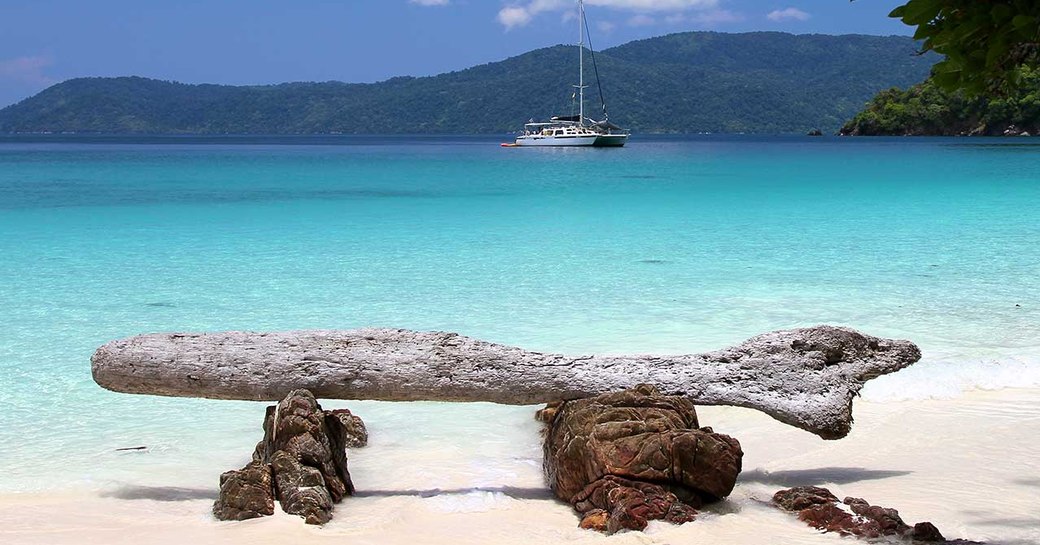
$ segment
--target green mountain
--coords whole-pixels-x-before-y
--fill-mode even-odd
[[[894,88],[881,92],[858,114],[842,128],[841,134],[871,136],[881,135],[914,136],[999,135],[1040,134],[1040,71],[1024,71],[1020,87],[1013,95],[1002,97],[965,97],[963,93],[950,93],[938,87],[929,79],[905,90]]]
[[[191,85],[133,77],[73,79],[51,87],[19,103],[0,110],[0,132],[65,132],[170,134],[501,133],[520,129],[526,120],[573,113],[572,86],[577,78],[574,46],[557,46],[537,50],[506,60],[430,77],[401,77],[374,84],[306,83],[254,86]],[[815,127],[833,133],[879,90],[923,81],[937,56],[916,56],[917,46],[909,37],[799,35],[771,32],[737,34],[690,32],[637,41],[595,53],[612,121],[638,132],[689,133],[703,132],[800,133]],[[598,114],[598,97],[594,86],[587,104]]]

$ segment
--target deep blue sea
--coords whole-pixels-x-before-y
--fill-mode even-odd
[[[493,138],[434,137],[206,138],[0,137],[0,427],[8,441],[0,453],[0,492],[97,485],[149,475],[218,474],[227,455],[256,440],[262,407],[253,403],[154,398],[104,392],[91,381],[89,359],[95,348],[114,338],[155,331],[266,330],[384,326],[450,331],[532,349],[571,352],[687,352],[717,349],[769,330],[827,323],[851,326],[872,334],[912,339],[925,351],[920,365],[870,384],[864,394],[874,400],[954,396],[967,389],[1040,386],[1040,139],[873,139],[730,137],[654,138],[638,135],[623,149],[502,149]],[[405,427],[426,425],[389,404],[368,404],[370,414]],[[61,466],[40,478],[39,452],[61,452]],[[149,445],[148,459],[117,456],[113,448]],[[436,414],[475,414],[468,406],[448,406]]]

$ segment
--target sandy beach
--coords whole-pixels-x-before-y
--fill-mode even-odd
[[[744,0],[423,0],[320,2],[54,2],[6,2],[0,9],[0,425],[0,545],[371,545],[789,545],[857,544],[1040,545],[1040,2],[929,0],[764,3]]]
[[[899,510],[907,522],[931,521],[948,537],[1018,545],[1040,542],[1040,372],[1037,214],[1036,156],[1028,145],[976,145],[965,140],[899,141],[750,139],[633,142],[630,155],[515,155],[481,143],[331,146],[228,144],[68,144],[50,151],[10,144],[0,182],[18,201],[0,217],[0,307],[0,369],[6,381],[2,422],[10,439],[0,454],[0,544],[284,543],[297,541],[371,543],[840,543],[838,536],[822,536],[766,503],[779,488],[813,484]],[[821,324],[847,325],[868,334],[914,341],[924,358],[905,370],[869,381],[856,402],[851,436],[831,443],[750,410],[703,406],[700,423],[738,438],[745,453],[742,474],[732,495],[683,527],[652,523],[647,532],[603,536],[579,529],[573,509],[552,499],[544,484],[537,408],[483,404],[323,402],[324,409],[347,407],[367,421],[371,445],[350,452],[350,471],[360,494],[339,504],[332,523],[318,529],[286,515],[238,523],[218,523],[210,514],[221,472],[244,466],[260,436],[265,403],[126,395],[103,390],[91,378],[89,356],[105,342],[146,332],[388,327],[457,333],[527,349],[568,354],[697,353],[733,345],[762,332]]]
[[[70,493],[7,494],[0,499],[0,542],[13,544],[268,543],[306,542],[397,543],[652,543],[707,542],[744,544],[765,543],[836,543],[840,537],[821,535],[767,504],[773,492],[784,487],[809,484],[827,486],[840,497],[851,495],[898,510],[907,522],[931,521],[949,538],[966,538],[992,543],[1023,544],[1040,542],[1040,465],[1040,389],[1007,389],[999,391],[973,391],[953,399],[888,402],[856,401],[854,430],[846,439],[829,442],[777,422],[758,412],[725,407],[701,407],[701,422],[739,438],[745,451],[744,470],[731,498],[703,512],[698,521],[679,527],[653,522],[646,533],[625,533],[609,537],[576,528],[578,519],[569,507],[552,499],[544,486],[536,459],[539,451],[537,432],[528,407],[473,406],[454,429],[450,425],[424,434],[422,418],[415,419],[414,428],[382,434],[380,418],[368,418],[373,440],[369,447],[351,452],[351,469],[360,494],[338,505],[333,522],[323,527],[307,527],[301,520],[280,513],[266,519],[234,523],[216,522],[209,512],[221,468],[214,467],[211,482],[165,476],[166,484],[126,482],[99,490]],[[491,465],[509,469],[494,476],[480,469]],[[397,432],[419,438],[411,444],[399,442]],[[437,404],[424,404],[408,410],[439,409]],[[465,419],[478,413],[487,417],[476,422]]]

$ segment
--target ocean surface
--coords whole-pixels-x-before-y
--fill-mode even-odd
[[[636,135],[624,149],[501,149],[496,139],[451,137],[201,138],[6,137],[0,139],[0,422],[6,439],[0,453],[0,493],[80,490],[103,491],[128,486],[215,487],[218,473],[242,464],[259,438],[264,404],[135,396],[104,391],[91,381],[89,359],[94,349],[111,339],[158,331],[271,330],[381,326],[450,331],[525,348],[573,353],[694,352],[720,348],[770,330],[827,323],[851,326],[871,334],[912,339],[924,350],[921,364],[872,382],[863,392],[867,402],[956,398],[971,390],[1040,387],[1040,139],[874,139],[725,137],[653,138]],[[355,479],[385,488],[400,478],[420,488],[503,486],[518,474],[537,476],[541,454],[531,408],[421,403],[327,403],[352,408],[369,422],[379,452],[358,451]],[[455,449],[434,473],[415,466],[407,457],[426,448]]]

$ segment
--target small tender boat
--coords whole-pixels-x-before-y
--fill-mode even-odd
[[[627,131],[609,121],[596,67],[597,83],[602,106],[603,120],[597,121],[587,118],[585,114],[585,92],[584,67],[585,40],[588,29],[583,0],[578,0],[579,20],[579,83],[576,87],[578,99],[578,115],[563,117],[559,116],[553,117],[547,122],[530,122],[525,125],[523,134],[517,136],[514,146],[602,147],[620,147],[625,145],[629,136]],[[592,58],[595,67],[595,56],[593,51]]]

